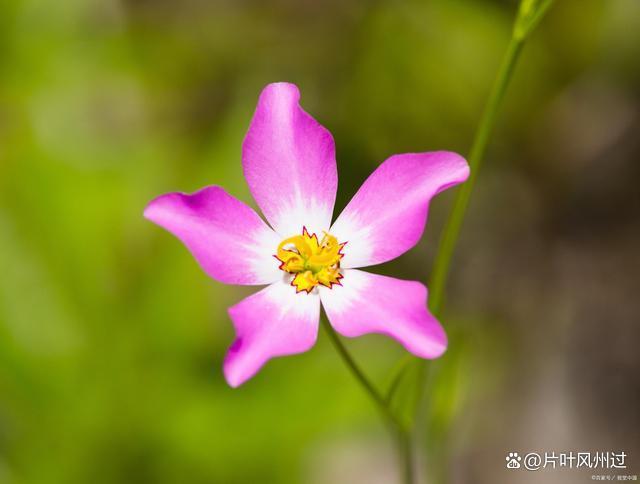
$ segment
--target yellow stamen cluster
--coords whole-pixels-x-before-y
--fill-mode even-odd
[[[284,271],[295,275],[291,283],[296,288],[296,292],[305,291],[309,293],[319,284],[331,288],[333,284],[338,284],[342,276],[339,271],[340,261],[343,256],[341,250],[345,244],[339,244],[335,237],[325,232],[323,237],[319,242],[315,232],[312,236],[304,229],[301,235],[295,235],[284,240],[279,244],[276,257],[281,262],[280,269]]]

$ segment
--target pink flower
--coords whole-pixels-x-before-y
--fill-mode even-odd
[[[208,275],[222,283],[267,286],[228,309],[236,331],[236,338],[224,361],[224,373],[229,385],[236,387],[252,377],[270,358],[304,352],[314,345],[317,337],[321,303],[335,331],[349,338],[369,333],[382,333],[395,339],[414,355],[424,358],[437,358],[446,350],[447,338],[440,324],[427,310],[427,289],[423,284],[374,274],[357,269],[392,260],[413,247],[423,235],[430,199],[443,190],[466,180],[470,171],[466,161],[457,154],[445,151],[395,155],[383,162],[364,183],[337,219],[331,224],[337,187],[337,174],[334,142],[330,133],[299,106],[299,92],[296,85],[275,82],[263,90],[242,149],[243,171],[252,194],[270,226],[252,209],[217,186],[207,187],[193,194],[171,193],[156,198],[145,208],[145,217],[170,231],[184,243]]]

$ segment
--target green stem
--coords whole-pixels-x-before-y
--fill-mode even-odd
[[[470,167],[470,175],[466,183],[462,184],[456,195],[455,200],[441,238],[430,282],[430,308],[434,314],[440,314],[444,298],[444,294],[453,255],[470,198],[491,133],[494,127],[498,111],[505,94],[524,43],[524,38],[514,35],[511,39],[499,70],[488,101],[486,105],[473,141],[468,160]]]
[[[403,482],[406,484],[413,484],[415,481],[413,457],[413,448],[411,434],[409,431],[401,431],[398,436],[398,448],[402,462]]]
[[[403,482],[406,484],[414,484],[414,478],[413,449],[409,430],[396,416],[391,409],[387,401],[366,376],[357,364],[354,359],[343,344],[340,338],[326,318],[322,317],[321,320],[323,326],[328,335],[330,340],[343,360],[346,365],[376,405],[380,411],[385,420],[389,425],[396,438],[395,440],[397,447],[398,453],[402,463],[403,475]]]
[[[429,284],[430,289],[429,306],[434,315],[440,315],[444,301],[446,286],[452,259],[473,188],[475,184],[482,161],[502,103],[524,44],[528,37],[552,5],[553,0],[521,0],[518,12],[514,24],[511,37],[477,128],[468,157],[470,172],[469,179],[459,188],[443,231]],[[412,433],[420,424],[419,411],[424,406],[419,404],[412,423]],[[440,462],[440,472],[436,471],[442,483],[446,478],[446,467]],[[424,395],[426,385],[423,381],[418,388],[419,398]]]
[[[391,374],[393,374],[391,381],[388,386],[385,396],[385,400],[387,405],[391,406],[395,393],[399,386],[403,378],[410,363],[416,359],[411,353],[406,353],[398,362],[395,366],[395,371]]]
[[[441,311],[444,300],[445,290],[452,259],[473,188],[500,108],[525,41],[551,7],[553,0],[521,0],[510,41],[500,67],[488,100],[481,117],[468,157],[470,168],[470,177],[459,189],[441,238],[430,282],[430,297],[429,306],[433,313],[438,315]]]

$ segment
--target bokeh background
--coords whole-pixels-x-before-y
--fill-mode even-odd
[[[307,354],[272,360],[254,380],[232,391],[222,379],[221,362],[234,335],[225,309],[254,290],[224,286],[207,278],[177,239],[141,218],[146,201],[161,193],[219,183],[240,199],[251,200],[240,169],[240,146],[261,88],[269,82],[284,80],[299,84],[304,108],[331,130],[336,138],[340,180],[337,212],[376,165],[393,153],[445,149],[466,152],[507,40],[517,3],[509,0],[275,0],[11,0],[0,5],[0,482],[13,484],[212,483],[387,484],[397,479],[394,453],[378,415],[321,332],[318,345]],[[455,260],[443,322],[450,336],[450,350],[431,369],[428,399],[420,429],[422,481],[466,483],[582,483],[591,481],[592,471],[507,472],[504,458],[508,451],[626,451],[629,475],[640,473],[640,399],[638,342],[640,315],[640,3],[636,0],[558,0],[524,51],[476,188]],[[414,250],[375,271],[426,282],[451,196],[448,192],[434,200],[425,237]],[[375,382],[384,386],[402,350],[396,343],[377,335],[346,342]]]

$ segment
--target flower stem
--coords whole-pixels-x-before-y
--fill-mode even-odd
[[[446,286],[452,259],[473,188],[492,132],[501,106],[518,60],[526,40],[552,5],[553,0],[521,0],[509,43],[503,58],[475,134],[468,157],[470,168],[470,178],[459,188],[441,237],[429,285],[430,290],[429,307],[436,317],[440,315],[444,302]],[[424,410],[424,405],[417,405],[410,432],[414,432],[421,424],[420,412]],[[440,462],[439,469],[435,469],[437,482],[446,482],[446,467]],[[425,394],[426,386],[424,381],[418,385],[419,400]],[[434,372],[438,373],[438,367],[432,367]],[[426,362],[422,362],[423,369]]]
[[[406,484],[413,484],[415,481],[413,457],[413,448],[411,434],[408,430],[404,430],[398,434],[398,449],[402,462],[403,482]]]
[[[395,371],[393,372],[393,376],[388,386],[385,396],[385,400],[388,405],[391,405],[396,391],[400,385],[410,363],[416,359],[409,352],[401,358],[395,366]]]
[[[443,304],[445,288],[449,273],[452,258],[469,201],[490,135],[493,129],[498,111],[504,96],[523,45],[523,39],[512,37],[503,60],[490,96],[474,138],[468,159],[470,167],[470,177],[459,189],[441,238],[430,282],[430,308],[435,315],[439,314]]]
[[[370,381],[357,364],[342,342],[340,338],[326,318],[322,316],[321,321],[323,326],[328,335],[331,342],[346,365],[376,405],[395,436],[395,441],[400,459],[402,464],[403,480],[403,484],[414,484],[414,477],[413,450],[410,432],[408,428],[394,413],[386,400],[378,390]]]
[[[521,0],[520,5],[508,46],[474,137],[468,158],[470,169],[469,179],[460,188],[457,193],[439,245],[429,286],[430,290],[429,306],[434,314],[439,315],[444,301],[445,290],[452,259],[473,188],[500,108],[523,46],[527,38],[551,6],[554,0]]]

